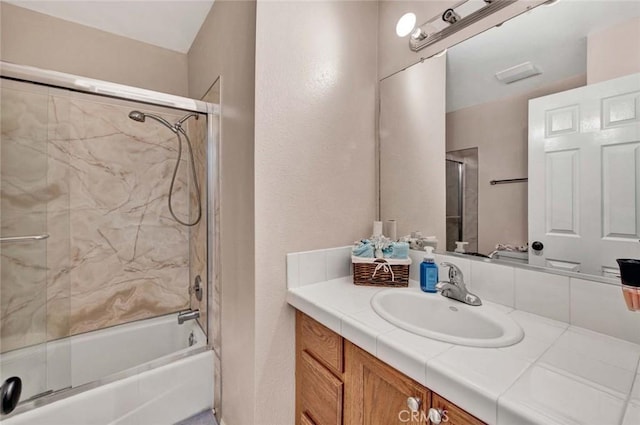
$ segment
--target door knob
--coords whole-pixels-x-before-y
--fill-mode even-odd
[[[411,412],[415,412],[419,411],[421,405],[421,401],[420,398],[414,397],[408,397],[407,401],[407,405],[409,409]]]
[[[436,425],[441,424],[442,421],[444,416],[444,413],[442,409],[430,408],[428,414],[431,424]]]
[[[20,398],[22,387],[22,383],[20,377],[10,377],[3,382],[0,388],[0,397],[1,401],[0,412],[3,414],[9,414],[14,410],[18,403]]]
[[[542,242],[538,241],[534,241],[531,246],[534,251],[539,251],[543,250],[544,246]]]

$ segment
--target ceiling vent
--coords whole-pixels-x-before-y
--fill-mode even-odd
[[[531,77],[542,73],[537,67],[530,62],[526,62],[510,68],[500,71],[495,74],[496,78],[501,82],[508,84]]]

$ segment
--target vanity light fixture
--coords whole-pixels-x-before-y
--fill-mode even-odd
[[[409,39],[410,49],[416,52],[451,35],[516,2],[518,0],[463,0],[447,10],[443,13],[435,16],[412,31]],[[397,27],[398,36],[400,34]]]
[[[400,37],[404,37],[410,34],[413,30],[415,26],[416,22],[416,15],[410,12],[404,14],[398,21],[396,27],[396,34]]]
[[[528,78],[537,75],[542,74],[542,71],[530,62],[527,62],[514,66],[498,72],[494,76],[501,82],[508,84]]]

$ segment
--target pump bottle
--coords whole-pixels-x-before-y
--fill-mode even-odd
[[[438,282],[438,268],[435,262],[435,257],[433,253],[433,247],[427,246],[426,249],[426,254],[423,261],[420,265],[420,286],[422,291],[426,292],[433,293],[437,292],[436,286]]]

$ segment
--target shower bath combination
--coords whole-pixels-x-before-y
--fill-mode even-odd
[[[129,118],[135,121],[144,123],[146,118],[150,118],[160,123],[176,134],[178,141],[178,154],[170,185],[168,199],[168,205],[169,211],[174,220],[185,226],[194,226],[200,222],[202,215],[202,206],[200,190],[196,172],[192,145],[188,136],[182,127],[182,124],[191,117],[199,118],[198,114],[194,113],[189,113],[173,124],[158,115],[146,113],[135,110],[129,113]],[[193,179],[198,203],[198,214],[196,219],[192,222],[186,222],[179,219],[174,213],[172,205],[172,197],[176,178],[182,154],[182,140],[181,135],[184,136],[187,142],[190,159],[191,169]]]

